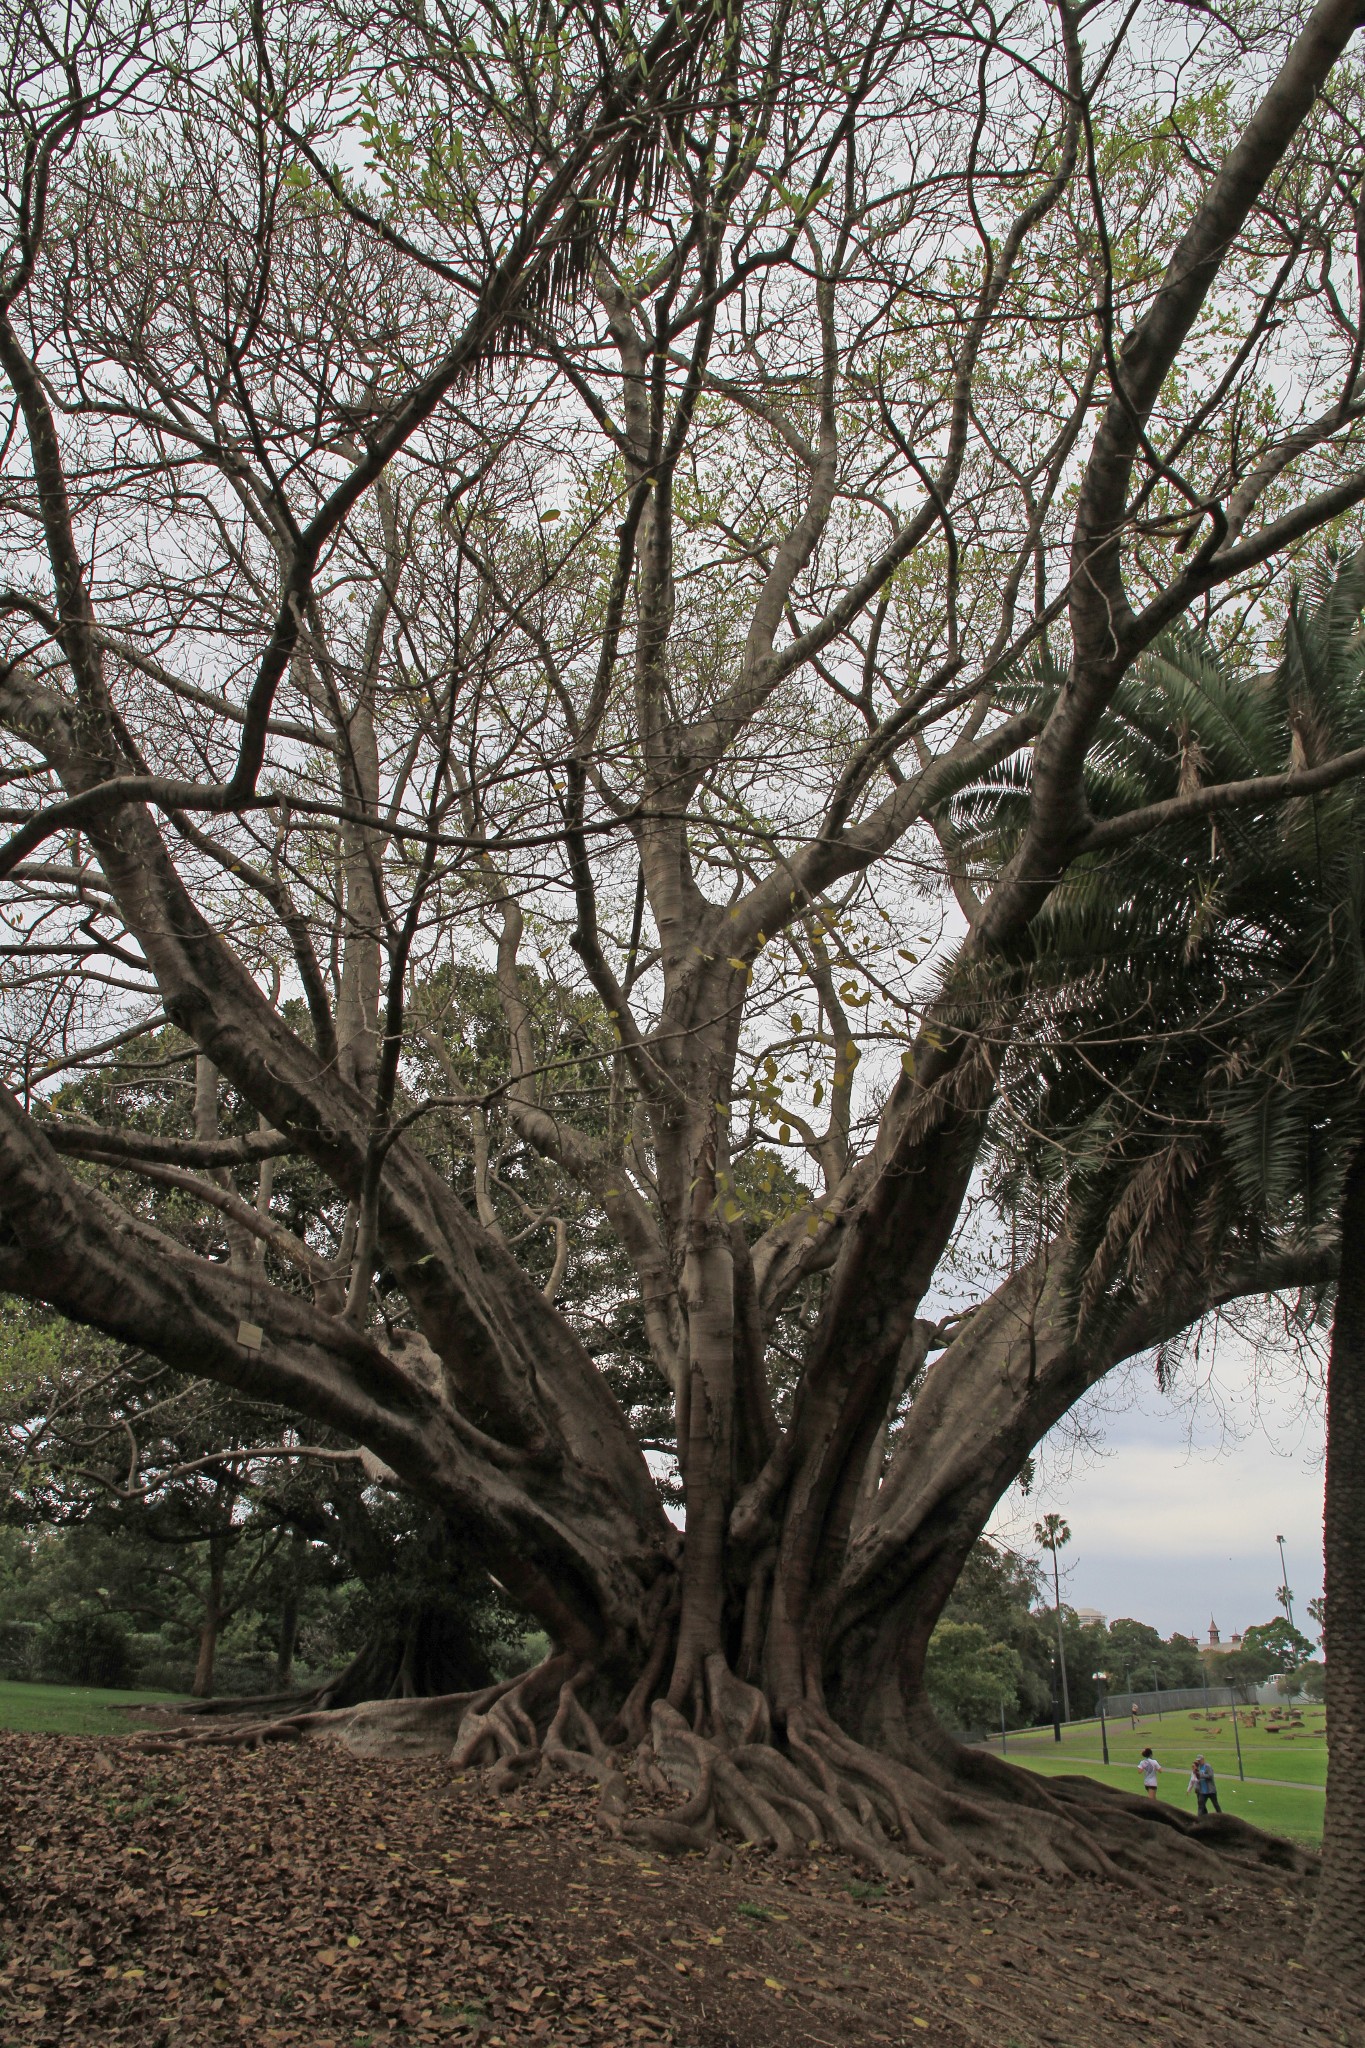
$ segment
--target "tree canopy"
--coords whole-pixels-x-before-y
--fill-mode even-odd
[[[0,362],[11,396],[4,460],[5,979],[0,1284],[130,1347],[359,1445],[446,1518],[557,1648],[514,1699],[472,1707],[459,1754],[524,1768],[540,1738],[604,1771],[595,1717],[697,1796],[674,1841],[704,1842],[718,1819],[783,1843],[826,1833],[929,1883],[960,1815],[942,1781],[956,1771],[924,1710],[923,1661],[934,1623],[992,1506],[1046,1430],[1098,1376],[1228,1300],[1321,1284],[1334,1270],[1330,1232],[1226,1229],[1180,1261],[1157,1229],[1101,1229],[1068,1170],[1042,1202],[1003,1202],[976,1300],[942,1281],[1006,1122],[1027,1120],[1058,1012],[1055,937],[1096,874],[1274,814],[1300,819],[1365,766],[1353,729],[1296,737],[1271,718],[1257,759],[1192,754],[1179,706],[1152,707],[1145,780],[1111,772],[1125,679],[1186,620],[1221,647],[1243,695],[1283,612],[1282,569],[1364,501],[1354,4],[1325,0],[1302,19],[1164,8],[780,6],[506,12],[314,3],[275,23],[214,10],[14,8],[5,93]],[[1057,1804],[1004,1778],[993,1855],[1102,1858]],[[65,1113],[53,1087],[92,1068],[116,1079],[98,1116]],[[165,1115],[130,1114],[122,1089],[138,1065],[164,1082]],[[1091,927],[1095,973],[1133,936],[1106,903]],[[1159,1186],[1189,1181],[1170,1147]]]

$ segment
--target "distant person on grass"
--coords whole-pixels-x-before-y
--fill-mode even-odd
[[[1138,1763],[1138,1767],[1142,1775],[1145,1792],[1154,1803],[1157,1798],[1159,1774],[1163,1768],[1155,1758],[1151,1747],[1146,1747],[1143,1751]]]
[[[1194,1760],[1187,1789],[1195,1793],[1198,1804],[1198,1817],[1204,1818],[1210,1806],[1217,1813],[1221,1814],[1213,1770],[1204,1757],[1200,1756]]]
[[[1139,1710],[1135,1700],[1130,1703],[1130,1714],[1131,1728],[1135,1731],[1138,1725],[1139,1715]]]

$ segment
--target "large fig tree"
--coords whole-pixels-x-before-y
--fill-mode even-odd
[[[1148,1853],[1151,1814],[1094,1814],[943,1742],[921,1698],[924,1644],[970,1545],[1035,1442],[1098,1376],[1225,1301],[1321,1276],[1320,1244],[1272,1241],[1195,1267],[1079,1336],[1068,1223],[998,1250],[994,1289],[951,1318],[941,1287],[1020,1033],[1034,921],[1069,868],[1192,816],[1274,805],[1359,772],[1360,755],[1288,756],[1280,770],[1091,814],[1086,763],[1119,682],[1162,629],[1189,612],[1246,641],[1282,560],[1364,499],[1355,4],[1325,0],[1286,31],[1247,12],[872,4],[542,10],[323,1],[249,29],[233,14],[9,6],[0,359],[10,396],[3,447],[8,1089],[0,1098],[0,1285],[167,1361],[342,1432],[447,1516],[558,1646],[551,1661],[500,1695],[442,1704],[430,1726],[513,1774],[544,1754],[616,1783],[615,1741],[690,1796],[672,1821],[626,1821],[694,1846],[724,1821],[785,1846],[823,1835],[915,1877],[978,1852],[1086,1868]],[[60,1077],[162,1046],[168,1020],[183,1036],[178,1129],[54,1115]],[[614,1235],[667,1424],[642,1446],[603,1361],[622,1303],[565,1280],[591,1230]],[[1016,775],[1027,812],[992,871],[963,852],[948,800],[1001,768]],[[496,1072],[470,1057],[450,988],[477,970],[499,991]],[[270,1174],[299,1160],[332,1191],[293,1228]],[[553,1192],[509,1217],[505,1157],[515,1143]],[[198,1208],[198,1241],[163,1227],[166,1187]],[[686,1520],[665,1513],[657,1474],[676,1465]]]

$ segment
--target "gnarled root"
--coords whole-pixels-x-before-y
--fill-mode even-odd
[[[558,1653],[527,1672],[474,1693],[382,1702],[176,1731],[171,1740],[196,1746],[324,1739],[342,1742],[360,1755],[446,1754],[457,1770],[485,1770],[488,1787],[501,1798],[531,1775],[565,1772],[588,1777],[600,1786],[602,1819],[614,1833],[657,1850],[723,1855],[723,1837],[765,1846],[790,1859],[820,1846],[847,1854],[874,1872],[932,1898],[952,1879],[990,1885],[1001,1870],[1033,1871],[1058,1879],[1082,1874],[1155,1891],[1177,1865],[1219,1878],[1231,1857],[1248,1875],[1300,1873],[1312,1862],[1304,1853],[1230,1817],[1202,1821],[1080,1778],[1043,1779],[981,1751],[943,1743],[892,1757],[858,1743],[817,1704],[790,1710],[779,1738],[763,1691],[738,1679],[722,1656],[708,1658],[694,1723],[660,1697],[643,1720],[636,1691],[608,1725],[632,1738],[626,1750],[609,1745],[586,1699],[597,1678],[592,1666]],[[628,1811],[627,1769],[651,1801],[682,1798],[671,1810]],[[165,1748],[166,1738],[133,1737],[142,1747]]]
[[[653,1703],[650,1741],[637,1751],[637,1775],[653,1790],[665,1783],[686,1799],[673,1813],[633,1816],[622,1825],[624,1835],[662,1849],[711,1850],[723,1832],[769,1844],[781,1856],[826,1844],[929,1897],[954,1877],[989,1885],[1002,1870],[1033,1871],[1055,1878],[1088,1875],[1156,1894],[1174,1865],[1225,1877],[1229,1855],[1248,1873],[1301,1871],[1310,1865],[1303,1853],[1235,1820],[1210,1824],[1086,1780],[1045,1780],[975,1751],[947,1750],[916,1765],[869,1750],[813,1705],[788,1713],[782,1746],[773,1741],[764,1695],[738,1681],[719,1657],[706,1665],[706,1733],[661,1700]]]
[[[211,1725],[173,1725],[164,1731],[140,1733],[128,1738],[134,1747],[155,1753],[186,1747],[225,1747],[255,1749],[270,1743],[321,1740],[339,1741],[360,1756],[447,1755],[469,1716],[486,1713],[500,1697],[520,1682],[509,1678],[478,1691],[415,1699],[368,1701],[352,1707],[286,1713],[266,1719],[255,1713],[231,1719],[225,1714]]]
[[[788,1724],[786,1752],[774,1745],[765,1695],[735,1678],[722,1658],[712,1657],[705,1666],[709,1734],[695,1731],[678,1711],[660,1699],[652,1705],[650,1750],[640,1755],[640,1773],[653,1788],[661,1780],[687,1796],[682,1807],[669,1814],[635,1816],[622,1825],[625,1836],[664,1849],[712,1850],[721,1831],[770,1845],[782,1857],[825,1845],[844,1851],[884,1877],[901,1879],[925,1896],[939,1890],[938,1874],[952,1862],[948,1847],[931,1839],[932,1820],[920,1826],[909,1793],[869,1755],[865,1769],[845,1737],[845,1754],[831,1754],[823,1730],[803,1731]]]
[[[468,1711],[460,1726],[450,1759],[458,1771],[485,1762],[491,1763],[490,1788],[502,1795],[543,1762],[536,1715],[538,1708],[567,1681],[571,1690],[575,1662],[568,1654],[549,1657],[505,1689],[487,1711]]]
[[[585,1663],[561,1685],[554,1716],[541,1743],[545,1768],[583,1773],[595,1779],[601,1788],[601,1805],[605,1814],[618,1815],[625,1811],[627,1801],[626,1784],[593,1718],[578,1696],[577,1687],[591,1679],[594,1669]]]

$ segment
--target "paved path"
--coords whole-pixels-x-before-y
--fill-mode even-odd
[[[1325,1791],[1325,1786],[1308,1781],[1261,1777],[1249,1774],[1243,1779],[1237,1780],[1233,1771],[1224,1769],[1219,1775],[1226,1781],[1286,1787],[1291,1789]],[[1088,1762],[1103,1766],[1104,1760],[1102,1756],[1083,1755],[1075,1752],[1066,1752],[1056,1760],[1064,1762]],[[1005,1751],[1007,1758],[1012,1754],[1018,1756],[1039,1755],[1040,1751],[1025,1749],[1021,1752],[1017,1748],[1015,1752]],[[1110,1768],[1125,1768],[1123,1764],[1111,1764]],[[993,1751],[999,1755],[999,1749]]]

